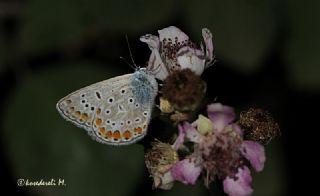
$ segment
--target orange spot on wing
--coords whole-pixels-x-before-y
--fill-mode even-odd
[[[80,111],[76,111],[74,114],[75,117],[80,118],[81,114],[81,112]]]
[[[120,132],[117,130],[113,132],[113,137],[115,140],[119,140],[121,137]]]
[[[123,137],[127,140],[131,138],[132,136],[131,132],[128,130],[123,133]]]
[[[96,112],[97,115],[101,114],[101,108],[98,108]]]
[[[95,124],[98,126],[100,126],[102,123],[102,119],[99,119],[99,118],[95,120]]]
[[[100,127],[99,130],[99,132],[102,133],[100,134],[104,136],[106,133],[106,131],[104,127]]]
[[[139,134],[141,134],[143,130],[141,127],[136,127],[138,128],[134,128],[134,131]]]
[[[108,139],[112,138],[112,131],[107,131],[105,135],[106,138]]]
[[[88,119],[88,114],[85,113],[81,115],[80,118],[81,121],[87,121]]]

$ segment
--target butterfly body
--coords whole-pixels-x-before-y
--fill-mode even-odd
[[[158,85],[153,75],[142,68],[133,73],[120,76],[99,82],[83,88],[68,95],[60,100],[57,104],[57,109],[62,116],[67,120],[80,127],[85,129],[92,138],[101,143],[113,145],[124,145],[134,143],[145,136],[150,119],[154,101],[158,91]]]

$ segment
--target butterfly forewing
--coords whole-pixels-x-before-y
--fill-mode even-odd
[[[92,131],[92,124],[94,115],[97,111],[98,106],[108,97],[113,93],[113,89],[126,84],[122,82],[128,80],[132,74],[128,74],[126,75],[120,76],[99,82],[83,88],[76,91],[68,95],[60,100],[57,104],[57,109],[62,116],[67,120],[78,126],[87,130],[88,131]]]

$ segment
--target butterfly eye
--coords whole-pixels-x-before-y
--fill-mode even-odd
[[[108,119],[107,118],[106,124],[110,124],[112,122]]]
[[[124,122],[122,120],[120,123],[121,126],[124,126]]]
[[[130,119],[129,121],[128,119],[127,124],[130,125],[131,123]]]
[[[83,98],[83,100],[81,100],[81,103],[85,103],[86,102]]]
[[[87,104],[85,104],[85,107],[89,107],[89,105]]]
[[[94,111],[95,108],[93,107],[91,107],[91,111]]]
[[[138,108],[139,106],[138,102],[137,104],[136,102],[135,107]]]
[[[113,103],[114,99],[115,98],[112,97],[108,98],[108,103]]]
[[[146,112],[145,110],[143,113],[144,116],[147,116],[148,114],[147,110]]]
[[[82,94],[81,97],[84,98],[85,96],[85,94]]]
[[[125,88],[124,90],[123,88],[121,91],[121,94],[125,94],[126,92]]]

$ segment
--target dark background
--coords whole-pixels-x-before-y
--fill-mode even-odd
[[[267,161],[263,172],[253,174],[254,195],[290,195],[299,193],[308,194],[318,189],[310,176],[317,176],[318,164],[314,159],[318,154],[317,124],[320,80],[320,37],[319,2],[315,1],[264,0],[186,1],[163,1],[119,0],[115,1],[99,0],[0,0],[0,67],[1,103],[0,161],[1,190],[24,195],[105,195],[120,196],[145,194],[150,195],[218,195],[219,186],[207,191],[201,181],[194,186],[187,186],[177,183],[171,191],[152,190],[152,180],[148,176],[144,163],[144,150],[142,145],[151,141],[154,137],[161,138],[164,132],[176,130],[164,125],[159,119],[152,120],[147,137],[138,144],[121,147],[106,146],[91,140],[84,131],[63,120],[55,109],[55,104],[60,98],[73,91],[95,82],[134,71],[118,57],[121,56],[130,59],[125,35],[129,37],[132,53],[137,64],[146,65],[150,52],[147,46],[139,41],[139,37],[147,33],[157,34],[157,30],[174,25],[185,31],[194,42],[201,43],[201,27],[207,27],[212,31],[216,49],[217,63],[203,73],[203,77],[208,85],[208,98],[213,101],[217,96],[219,102],[235,107],[238,114],[249,107],[259,107],[269,110],[280,125],[282,136],[274,140],[266,147]],[[18,178],[33,180],[65,179],[66,187],[17,187]]]

